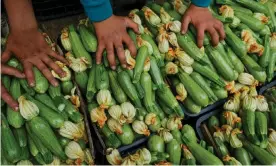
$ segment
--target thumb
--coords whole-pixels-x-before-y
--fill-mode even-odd
[[[10,50],[6,48],[6,50],[2,53],[1,60],[2,63],[6,63],[10,58],[12,53],[11,52]]]
[[[187,32],[189,24],[190,24],[191,20],[192,19],[188,16],[184,16],[182,20],[181,33],[184,34]]]
[[[131,20],[132,19],[126,18],[125,17],[125,21],[126,27],[133,29],[135,33],[139,34],[139,31],[138,24]]]

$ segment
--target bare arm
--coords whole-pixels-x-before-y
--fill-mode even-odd
[[[34,13],[32,5],[31,0],[4,0],[4,3],[7,11],[10,27],[12,32],[18,31],[22,31],[32,29],[36,29],[38,28]]]

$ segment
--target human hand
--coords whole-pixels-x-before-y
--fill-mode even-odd
[[[19,59],[22,64],[24,68],[24,72],[31,87],[35,86],[35,81],[33,71],[32,69],[34,65],[39,69],[52,85],[57,86],[58,84],[57,80],[53,76],[50,71],[48,67],[52,69],[61,77],[65,76],[65,72],[49,57],[52,57],[67,64],[67,62],[64,57],[60,56],[49,47],[46,42],[42,34],[36,29],[27,29],[20,31],[11,31],[8,37],[5,51],[3,52],[1,60],[3,64],[4,63],[9,60],[10,56],[13,54]]]
[[[199,48],[203,46],[203,44],[204,34],[206,30],[210,35],[212,39],[212,43],[214,47],[215,46],[219,43],[219,41],[224,39],[225,38],[225,34],[224,30],[223,25],[220,21],[214,18],[211,13],[207,8],[198,7],[192,4],[190,6],[185,13],[182,20],[182,26],[181,31],[182,33],[186,33],[188,29],[188,25],[191,23],[194,25],[197,30],[197,44]]]
[[[138,26],[138,25],[128,18],[124,17],[116,16],[112,15],[111,17],[101,22],[95,22],[94,24],[98,41],[98,46],[96,54],[96,60],[97,64],[101,63],[103,50],[104,52],[105,48],[107,52],[107,57],[111,68],[114,70],[116,69],[116,63],[114,53],[114,47],[115,47],[117,55],[122,66],[124,69],[126,66],[126,59],[124,53],[124,48],[123,43],[125,43],[130,51],[130,52],[132,56],[136,56],[136,48],[133,41],[131,39],[128,34],[126,30],[126,28],[131,28],[137,33],[139,33]]]
[[[1,98],[15,111],[19,110],[18,109],[18,102],[14,99],[12,97],[9,93],[7,89],[5,87],[1,81]],[[12,67],[6,65],[2,63],[1,64],[1,73],[4,74],[17,77],[18,78],[25,78],[25,75],[18,70]]]

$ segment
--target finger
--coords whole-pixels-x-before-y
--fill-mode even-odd
[[[192,19],[188,16],[184,16],[182,20],[181,33],[184,34],[187,32],[189,24],[190,24],[191,20]]]
[[[116,68],[116,62],[114,54],[113,55],[109,54],[107,54],[107,58],[110,66],[112,69],[113,70],[117,69]]]
[[[3,65],[2,65],[1,69],[1,73],[4,74],[5,74],[13,76],[20,78],[25,78],[25,74],[21,72],[15,68],[9,66]]]
[[[1,57],[1,61],[2,63],[6,63],[10,58],[12,54],[11,51],[10,52],[7,48],[2,54]]]
[[[126,60],[124,52],[124,50],[123,46],[122,41],[118,42],[119,41],[115,42],[114,41],[115,48],[120,62],[122,67],[125,68],[126,68]]]
[[[99,64],[101,63],[102,57],[103,52],[105,48],[104,44],[101,42],[100,41],[96,52],[96,63]]]
[[[33,65],[29,62],[24,62],[23,64],[24,68],[24,72],[26,76],[28,82],[31,87],[34,87],[35,86],[35,82],[33,70],[32,71]]]
[[[115,59],[114,50],[113,43],[108,43],[107,48],[106,46],[107,56],[110,58],[107,60],[111,59],[111,61],[109,61],[110,66],[114,71],[116,68],[116,63]],[[114,57],[114,62],[113,60]]]
[[[219,42],[219,36],[217,32],[214,28],[210,28],[207,30],[210,35],[212,39],[212,44],[213,46],[217,46],[217,45]]]
[[[62,56],[57,53],[54,51],[50,49],[49,48],[48,55],[49,55],[57,60],[58,60],[66,64],[67,65],[69,65],[68,61]]]
[[[221,40],[225,39],[226,35],[225,34],[224,28],[221,22],[219,21],[218,20],[219,23],[214,24],[214,27],[219,34],[219,36],[220,40]]]
[[[1,81],[1,96],[4,101],[15,111],[18,111],[18,106],[19,108],[17,101],[13,99],[7,90],[2,83]]]
[[[134,43],[131,39],[128,34],[125,34],[123,38],[124,43],[126,44],[130,52],[132,57],[136,57],[137,51]]]
[[[58,84],[57,80],[55,79],[50,71],[44,63],[40,60],[36,60],[36,63],[34,64],[42,73],[53,86],[57,86]]]
[[[200,25],[197,29],[197,43],[199,48],[201,48],[203,46],[203,42],[204,38],[205,27],[201,26]]]
[[[135,33],[139,34],[139,31],[138,24],[137,24],[133,21],[130,19],[125,17],[124,20],[125,18],[125,24],[127,28],[129,28],[133,29]]]
[[[52,62],[54,61],[52,60],[47,56],[46,55],[43,59],[42,57],[43,63],[44,61],[46,65],[47,63],[47,67],[48,66],[56,72],[60,77],[64,77],[66,73],[60,68],[62,67],[59,67],[56,63]]]

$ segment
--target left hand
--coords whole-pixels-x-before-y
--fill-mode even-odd
[[[183,34],[187,32],[188,28],[188,26],[191,22],[194,25],[197,30],[197,44],[200,49],[203,45],[204,34],[206,30],[210,35],[212,39],[212,43],[214,47],[215,46],[219,43],[219,41],[224,39],[225,38],[225,34],[224,30],[223,25],[220,21],[214,18],[211,13],[207,8],[198,7],[192,4],[190,6],[185,13],[182,20],[182,26],[181,31]]]
[[[18,102],[14,99],[12,97],[9,93],[7,89],[5,87],[1,81],[1,97],[14,111],[18,111]],[[18,78],[25,78],[25,75],[18,70],[12,67],[6,65],[2,63],[1,64],[1,74],[6,74],[12,76],[14,76]]]

